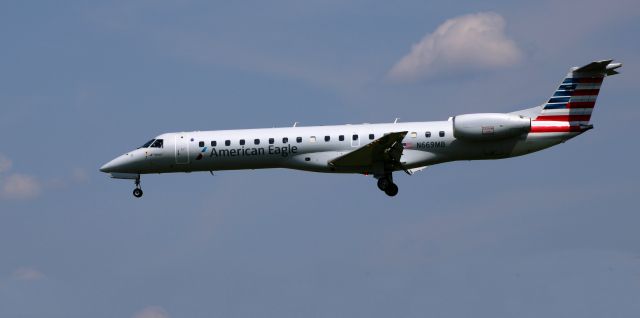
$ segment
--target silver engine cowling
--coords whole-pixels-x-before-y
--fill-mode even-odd
[[[531,118],[519,115],[498,113],[479,113],[475,114],[466,114],[453,117],[453,134],[455,138],[463,140],[497,140],[516,137],[531,131]]]

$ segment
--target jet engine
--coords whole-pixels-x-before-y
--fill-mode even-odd
[[[457,139],[466,140],[483,141],[496,140],[514,137],[527,133],[531,130],[531,119],[520,115],[497,113],[479,113],[475,114],[466,114],[453,117],[453,134]]]

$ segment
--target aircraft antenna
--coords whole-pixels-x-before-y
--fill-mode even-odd
[[[395,117],[394,124],[397,123],[400,118],[396,118]]]

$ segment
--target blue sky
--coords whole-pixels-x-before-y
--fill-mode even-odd
[[[319,1],[137,1],[99,2],[4,1],[0,6],[0,135],[0,317],[470,317],[636,317],[640,309],[640,240],[636,199],[640,194],[636,127],[640,114],[633,96],[638,86],[640,7],[635,1],[461,1],[457,2]],[[569,67],[611,57],[623,63],[622,74],[606,80],[592,119],[595,129],[562,145],[524,157],[497,161],[461,162],[435,166],[413,176],[397,175],[400,192],[393,200],[379,193],[372,178],[278,170],[144,176],[144,199],[131,197],[132,182],[110,179],[96,170],[101,164],[163,132],[303,125],[434,120],[468,112],[511,111],[538,105],[548,97]],[[478,23],[488,31],[472,38],[445,28],[447,21],[461,28]],[[405,58],[411,61],[400,76],[392,70]],[[411,53],[430,39],[437,45]]]

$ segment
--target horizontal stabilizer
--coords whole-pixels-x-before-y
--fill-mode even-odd
[[[601,73],[605,71],[607,66],[608,65],[614,60],[601,60],[599,61],[595,61],[581,67],[576,68],[573,72],[597,73]]]
[[[623,65],[620,63],[612,63],[613,60],[601,60],[599,61],[595,61],[588,64],[584,66],[576,68],[572,71],[575,73],[587,73],[604,74],[608,76],[618,74],[617,68],[621,67]]]
[[[623,65],[621,64],[623,63],[611,63],[613,64],[609,64],[606,69],[606,75],[609,76],[619,74],[619,72],[615,70]]]

